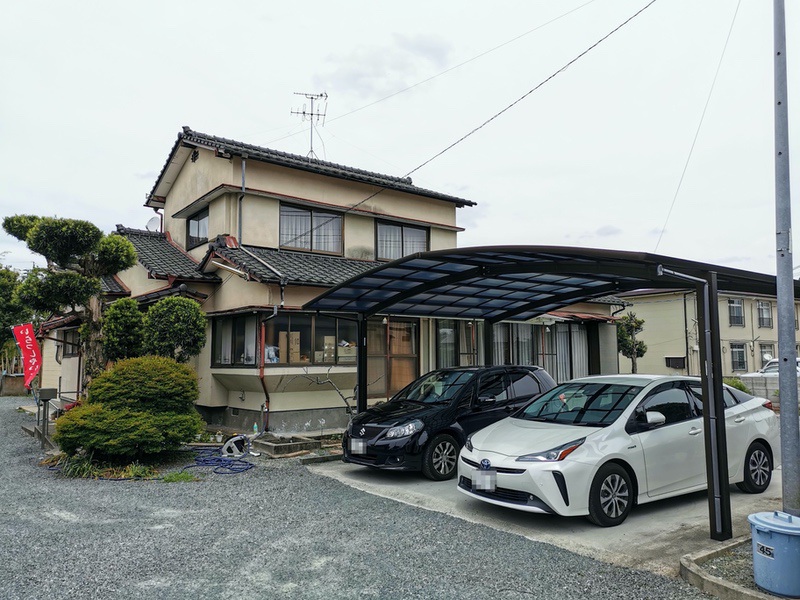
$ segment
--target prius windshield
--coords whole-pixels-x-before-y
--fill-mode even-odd
[[[408,401],[428,404],[449,403],[477,374],[473,371],[434,371],[414,382],[397,394],[391,401]]]
[[[624,384],[615,384],[591,382],[571,382],[559,386],[543,394],[514,416],[521,419],[529,420],[601,427],[607,426],[614,422],[640,391],[643,387]]]

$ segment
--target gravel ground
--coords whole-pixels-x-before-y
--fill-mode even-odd
[[[647,600],[710,598],[679,580],[613,566],[517,536],[361,492],[326,477],[313,475],[295,459],[271,460],[257,457],[255,468],[237,475],[207,475],[197,483],[166,483],[158,481],[115,482],[66,479],[38,465],[42,454],[36,442],[20,430],[34,418],[15,409],[25,400],[0,397],[0,597],[4,599],[156,598],[162,600],[190,598],[214,599],[243,598],[467,598],[500,600],[515,598],[582,600],[617,598]]]

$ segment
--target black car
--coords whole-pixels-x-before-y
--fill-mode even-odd
[[[382,469],[405,470],[421,470],[426,477],[435,480],[445,480],[455,475],[459,452],[469,434],[508,416],[542,393],[554,387],[556,383],[544,369],[534,366],[451,367],[433,371],[414,381],[385,403],[379,404],[353,417],[343,437],[343,461]]]

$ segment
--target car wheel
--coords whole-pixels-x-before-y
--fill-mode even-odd
[[[765,492],[771,481],[772,467],[772,463],[770,455],[763,443],[759,442],[754,442],[748,449],[745,457],[744,468],[744,481],[737,483],[737,487],[744,492],[753,494]]]
[[[425,449],[422,464],[422,472],[428,478],[435,481],[440,481],[450,479],[455,475],[456,471],[459,448],[458,444],[454,438],[447,434],[439,434],[434,437]]]
[[[590,489],[589,502],[589,520],[602,527],[609,527],[619,525],[626,519],[632,508],[634,499],[630,476],[624,468],[614,462],[603,465],[595,476]]]

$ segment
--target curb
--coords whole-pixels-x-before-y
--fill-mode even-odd
[[[736,538],[710,551],[705,551],[684,555],[680,560],[680,576],[688,583],[704,592],[725,600],[774,600],[775,596],[741,586],[710,574],[701,567],[704,563],[732,549],[742,545],[752,543],[749,535]]]
[[[325,462],[342,461],[342,454],[331,454],[329,455],[310,455],[299,458],[300,463],[304,465],[311,464],[321,463]]]

